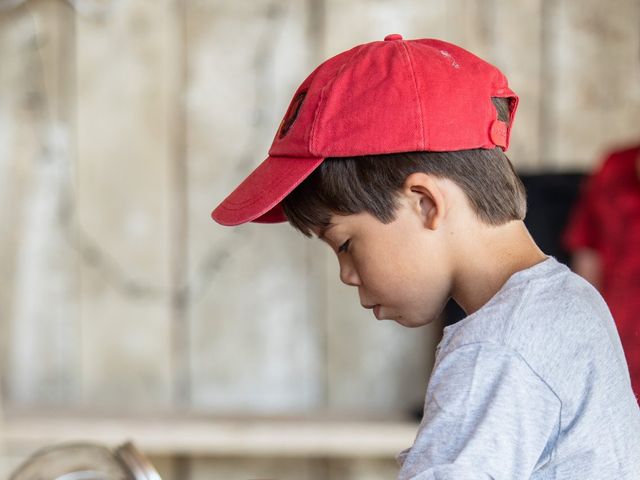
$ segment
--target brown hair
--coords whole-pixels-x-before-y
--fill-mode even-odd
[[[318,168],[289,194],[281,203],[290,224],[307,237],[311,237],[310,227],[327,227],[332,214],[344,215],[368,212],[386,225],[394,220],[399,193],[407,176],[417,171],[452,180],[462,189],[468,198],[471,207],[480,220],[490,225],[500,225],[513,220],[523,220],[526,214],[526,195],[524,187],[510,161],[500,147],[492,149],[475,149],[445,152],[420,151],[389,154],[326,158]],[[509,108],[508,99],[492,98],[500,120],[509,121]]]

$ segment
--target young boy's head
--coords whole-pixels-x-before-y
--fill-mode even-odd
[[[323,62],[298,88],[276,134],[267,159],[212,212],[213,219],[226,226],[248,222],[271,223],[286,221],[309,238],[313,234],[331,246],[339,258],[341,281],[358,288],[361,305],[374,309],[376,317],[393,319],[406,326],[420,326],[436,318],[456,291],[470,290],[472,268],[464,269],[476,256],[491,253],[491,247],[521,237],[527,202],[522,184],[505,154],[518,99],[499,70],[460,47],[434,39],[405,40],[395,33],[381,41],[360,45]]]

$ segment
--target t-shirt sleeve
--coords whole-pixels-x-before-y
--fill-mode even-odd
[[[430,379],[425,402],[424,416],[413,445],[403,458],[399,480],[501,480],[528,479],[552,449],[558,434],[561,402],[553,391],[529,366],[518,353],[506,347],[484,343],[476,343],[459,347],[439,360]]]

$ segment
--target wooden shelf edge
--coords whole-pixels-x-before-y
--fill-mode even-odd
[[[276,419],[170,418],[159,419],[104,417],[77,417],[9,416],[4,419],[2,436],[6,450],[12,451],[31,451],[42,446],[75,441],[87,441],[112,446],[131,440],[148,455],[233,456],[333,457],[391,457],[412,444],[417,430],[417,424],[409,421],[323,420],[280,420]]]

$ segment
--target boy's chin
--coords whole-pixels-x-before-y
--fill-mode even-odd
[[[401,313],[397,310],[393,308],[388,309],[384,306],[376,306],[373,311],[374,315],[379,321],[388,320],[393,321],[404,327],[411,328],[416,328],[431,324],[439,319],[444,307],[435,310],[419,313],[411,314],[411,311],[407,316],[406,312]]]
[[[400,316],[390,318],[388,319],[394,321],[402,326],[409,328],[416,328],[427,325],[427,324],[432,323],[433,320],[429,320],[413,318],[400,315]],[[384,320],[385,318],[381,319]]]

